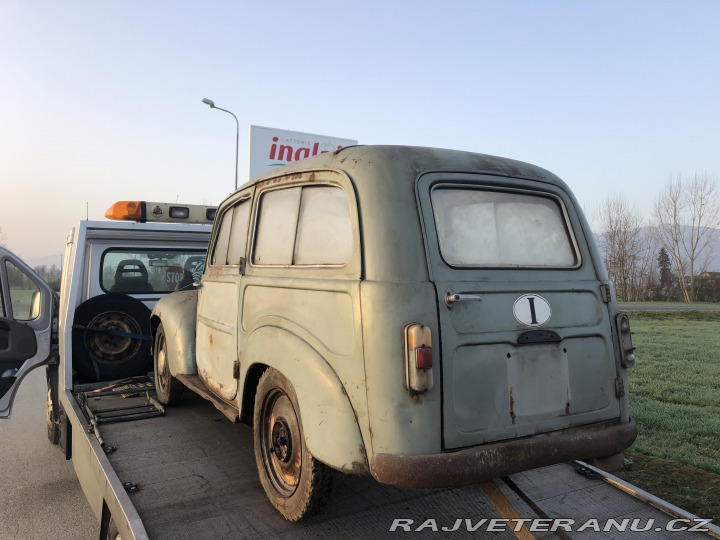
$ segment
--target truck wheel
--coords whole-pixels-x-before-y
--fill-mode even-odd
[[[82,303],[76,308],[73,329],[73,366],[82,382],[89,382],[115,380],[148,373],[152,368],[152,361],[150,353],[150,310],[140,301],[124,294],[109,293],[94,297]]]
[[[46,411],[47,434],[49,441],[56,446],[59,443],[60,433],[53,410],[53,406],[51,394],[51,390],[48,386],[47,396]]]
[[[275,369],[269,368],[263,374],[258,384],[254,408],[254,452],[261,482],[272,505],[289,521],[297,521],[320,511],[329,497],[333,481],[332,470],[312,457],[306,448],[296,395],[290,382]]]
[[[167,356],[167,348],[164,328],[161,322],[156,331],[154,351],[154,361],[155,383],[157,397],[160,402],[165,405],[173,405],[179,400],[182,392],[183,386],[176,378],[172,376],[169,367]]]

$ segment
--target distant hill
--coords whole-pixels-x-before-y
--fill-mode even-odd
[[[19,257],[23,258],[24,261],[33,268],[43,265],[49,267],[53,265],[58,266],[56,267],[61,268],[61,260],[62,256],[60,254],[44,256],[45,257],[34,257],[28,258],[22,257],[22,254],[18,254]]]

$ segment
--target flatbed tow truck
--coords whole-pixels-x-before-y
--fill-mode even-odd
[[[573,462],[520,473],[478,485],[446,489],[402,489],[380,484],[368,477],[337,475],[334,494],[324,512],[299,523],[288,522],[269,504],[259,480],[253,454],[253,435],[251,427],[231,424],[211,403],[187,391],[179,404],[166,410],[155,398],[153,377],[138,364],[128,376],[113,370],[114,351],[142,340],[129,318],[101,309],[86,322],[78,321],[78,307],[92,299],[124,294],[149,308],[159,299],[159,286],[139,293],[136,284],[148,277],[126,260],[152,260],[150,273],[171,291],[183,277],[177,261],[188,263],[207,247],[210,225],[194,224],[82,221],[68,238],[62,289],[59,298],[23,261],[0,247],[0,417],[8,418],[18,384],[30,370],[48,363],[48,436],[72,461],[82,489],[97,519],[100,539],[225,538],[386,538],[409,531],[414,537],[491,538],[610,538],[645,533],[650,538],[720,538],[719,528],[589,465]],[[148,203],[137,206],[143,222],[153,213],[178,213],[184,220],[197,209]],[[113,276],[133,283],[126,293],[109,285]],[[77,358],[77,347],[93,350],[89,359]],[[116,260],[114,276],[103,265]],[[207,223],[213,218],[208,212],[203,220]]]
[[[285,521],[267,501],[255,468],[251,428],[242,424],[232,425],[208,402],[188,392],[179,405],[169,408],[164,416],[133,421],[101,424],[98,438],[82,413],[78,417],[87,448],[93,453],[85,459],[102,467],[97,478],[106,480],[108,497],[116,499],[117,514],[132,532],[131,538],[215,538],[240,539],[309,537],[316,538],[388,538],[403,532],[414,532],[413,537],[492,538],[550,539],[555,538],[612,538],[645,532],[649,538],[720,538],[718,528],[607,473],[580,462],[555,465],[472,486],[450,489],[415,490],[390,487],[363,476],[337,475],[334,494],[324,512],[298,524]],[[95,397],[86,392],[81,400],[100,410],[146,404],[144,387],[140,386],[136,397],[123,397],[128,391]]]

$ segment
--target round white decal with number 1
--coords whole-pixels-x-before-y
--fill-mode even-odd
[[[518,298],[513,305],[513,313],[516,319],[522,324],[533,327],[540,326],[546,323],[551,318],[551,308],[549,302],[544,298],[536,294],[527,294]]]

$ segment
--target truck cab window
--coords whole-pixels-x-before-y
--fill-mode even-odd
[[[103,291],[130,294],[150,294],[167,293],[188,285],[197,280],[204,264],[205,252],[197,250],[123,249],[112,248],[103,253],[101,264],[101,283]]]
[[[18,321],[28,321],[37,319],[40,314],[40,289],[24,272],[10,261],[6,261],[6,270],[8,278],[10,302],[13,318]]]

